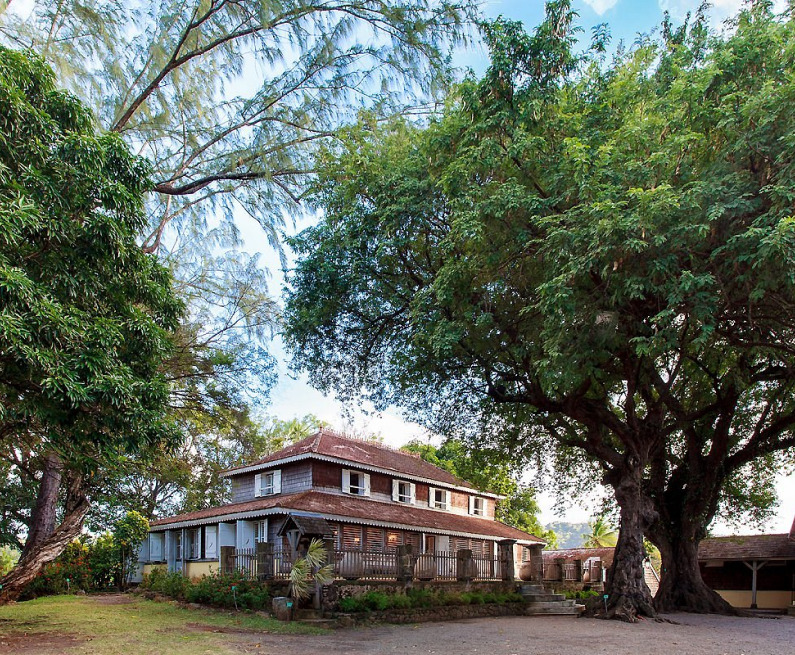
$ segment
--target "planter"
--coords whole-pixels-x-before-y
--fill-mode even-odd
[[[272,607],[273,613],[276,619],[282,621],[291,621],[293,612],[293,600],[288,597],[274,597],[272,601]]]

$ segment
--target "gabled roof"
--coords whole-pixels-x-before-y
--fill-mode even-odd
[[[309,515],[325,518],[329,521],[338,521],[439,533],[463,534],[494,539],[508,539],[536,543],[544,543],[542,539],[497,521],[476,517],[394,503],[383,502],[352,496],[314,491],[305,491],[294,494],[271,496],[250,501],[215,507],[157,520],[151,523],[152,529],[206,524],[238,518],[254,518],[271,514],[286,514],[292,512],[303,512]]]
[[[700,561],[709,560],[752,560],[775,559],[795,559],[795,541],[790,540],[788,534],[775,534],[771,535],[757,535],[718,537],[705,539],[699,545],[698,557]]]
[[[346,437],[326,429],[322,429],[315,434],[250,464],[225,471],[226,476],[264,468],[269,464],[279,462],[286,459],[299,458],[303,456],[317,456],[342,460],[368,467],[393,472],[407,476],[435,481],[449,485],[471,489],[476,489],[473,485],[432,464],[412,454],[401,451],[379,443]]]

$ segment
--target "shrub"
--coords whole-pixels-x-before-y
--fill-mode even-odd
[[[164,567],[155,567],[150,574],[146,575],[139,588],[154,591],[178,600],[226,608],[234,608],[236,599],[238,608],[256,610],[269,608],[273,596],[268,585],[239,574],[223,575],[216,573],[193,581],[176,572],[167,572]]]

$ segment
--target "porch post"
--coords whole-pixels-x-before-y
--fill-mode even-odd
[[[752,592],[750,609],[757,609],[757,577],[758,571],[767,563],[766,561],[760,562],[755,560],[750,563],[746,562],[742,562],[752,571],[752,587],[751,592]]]

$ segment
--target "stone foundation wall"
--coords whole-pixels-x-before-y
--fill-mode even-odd
[[[473,618],[507,616],[521,616],[525,614],[527,606],[523,603],[510,603],[506,604],[471,605],[461,606],[447,606],[427,608],[395,609],[358,614],[342,615],[337,615],[337,621],[342,626],[373,622],[378,623],[390,623],[401,624],[457,620]]]
[[[477,592],[488,593],[508,593],[516,591],[517,583],[513,582],[478,582],[436,581],[426,582],[416,581],[409,583],[390,581],[337,581],[323,588],[323,609],[328,610],[335,610],[340,600],[344,598],[355,597],[374,591],[390,595],[404,595],[407,589],[425,589],[433,591],[441,591],[449,593]],[[469,609],[477,609],[478,606],[452,606],[438,609],[464,610]],[[420,610],[391,610],[388,612],[415,611]]]

